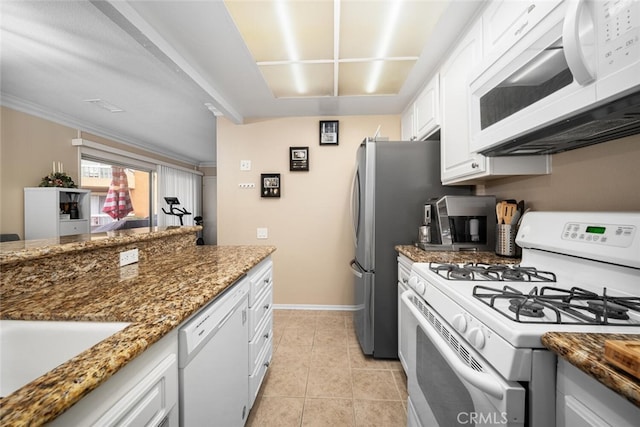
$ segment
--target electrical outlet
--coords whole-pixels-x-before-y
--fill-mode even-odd
[[[267,239],[268,237],[268,228],[257,228],[257,239]]]
[[[251,189],[255,188],[255,184],[253,183],[239,183],[239,188],[244,189]]]
[[[136,249],[132,249],[127,251],[121,252],[120,253],[120,267],[122,267],[131,264],[137,263],[139,259],[139,255],[137,247]]]
[[[251,161],[249,160],[241,160],[240,163],[240,170],[243,171],[250,171],[251,169]]]

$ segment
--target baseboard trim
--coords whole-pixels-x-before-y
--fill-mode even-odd
[[[273,308],[276,310],[280,309],[297,310],[316,310],[339,311],[356,311],[356,305],[326,305],[304,304],[273,304]]]

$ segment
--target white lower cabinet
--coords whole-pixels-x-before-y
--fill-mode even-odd
[[[268,258],[257,266],[249,273],[251,284],[249,295],[249,400],[249,407],[252,407],[265,376],[272,358],[273,328],[273,275],[271,258]]]
[[[169,427],[178,426],[179,413],[178,404],[178,350],[177,329],[164,337],[116,373],[108,380],[50,423],[50,426],[137,426],[156,426]]]
[[[557,427],[628,427],[637,426],[640,419],[640,408],[634,405],[623,397],[619,395],[563,359],[559,359],[557,370],[556,423]]]
[[[397,259],[398,261],[398,355],[402,366],[406,374],[407,371],[407,361],[408,353],[409,331],[406,326],[409,313],[402,309],[401,298],[402,293],[407,290],[410,289],[408,283],[411,268],[413,262],[407,257],[403,255],[399,255]]]

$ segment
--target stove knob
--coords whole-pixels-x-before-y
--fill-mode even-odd
[[[410,287],[418,293],[418,294],[423,295],[425,291],[425,285],[423,281],[421,280],[416,276],[411,276],[408,283]]]
[[[482,349],[484,347],[485,343],[485,337],[481,329],[479,328],[474,328],[470,331],[469,335],[469,339],[473,346],[478,349]]]
[[[411,276],[409,279],[408,284],[411,288],[415,289],[416,285],[417,281],[418,283],[418,278],[415,276]]]
[[[453,325],[455,329],[461,333],[465,332],[467,328],[467,323],[466,319],[463,314],[457,314],[453,319]]]

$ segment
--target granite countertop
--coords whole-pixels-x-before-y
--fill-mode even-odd
[[[38,289],[31,293],[11,295],[2,299],[2,319],[33,320],[70,320],[130,322],[129,326],[27,385],[0,400],[0,424],[4,426],[15,425],[40,425],[55,418],[184,321],[276,250],[271,246],[194,246],[179,251],[175,258],[161,257],[88,277],[78,279],[74,282]],[[3,244],[4,261],[23,255],[29,250],[10,249]],[[35,256],[46,256],[46,245],[35,245]],[[54,248],[53,251],[73,250],[74,246],[86,244],[75,240],[66,249]],[[105,244],[104,239],[97,238],[88,244]],[[126,233],[123,238],[127,239],[135,233]],[[130,238],[140,241],[139,236]]]
[[[394,248],[399,253],[406,256],[414,262],[421,263],[437,262],[440,263],[469,263],[471,262],[493,264],[516,264],[520,262],[520,258],[515,258],[500,256],[493,252],[485,251],[426,251],[413,245],[399,245]]]
[[[640,408],[640,381],[634,377],[608,363],[605,359],[604,354],[605,340],[640,340],[640,334],[612,334],[590,333],[571,333],[549,332],[542,336],[541,341],[546,347],[610,389],[621,395]]]
[[[59,255],[80,251],[138,242],[174,235],[179,235],[202,230],[202,226],[170,226],[168,227],[150,227],[120,230],[98,233],[65,236],[43,239],[12,241],[0,243],[0,265],[9,263]]]

